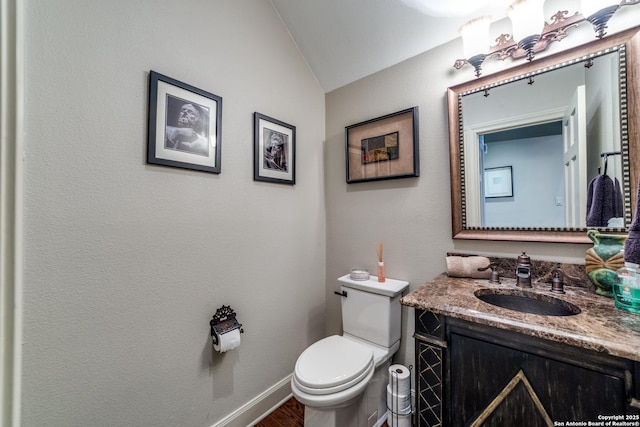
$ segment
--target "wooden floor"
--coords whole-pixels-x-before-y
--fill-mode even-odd
[[[304,405],[297,401],[295,398],[292,397],[275,411],[257,424],[256,427],[300,427],[304,426]],[[381,427],[387,427],[386,421]]]
[[[304,426],[304,405],[297,401],[292,397],[275,411],[257,424],[256,427],[291,427]]]

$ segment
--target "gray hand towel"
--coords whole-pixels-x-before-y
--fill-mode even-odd
[[[640,264],[640,215],[639,211],[640,205],[640,179],[637,188],[638,191],[637,204],[632,222],[629,228],[629,232],[628,237],[625,242],[624,251],[624,261],[629,263]]]

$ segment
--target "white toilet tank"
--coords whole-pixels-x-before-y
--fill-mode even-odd
[[[387,278],[384,283],[379,283],[374,275],[367,281],[355,281],[350,279],[350,274],[338,278],[342,293],[346,292],[346,296],[341,296],[342,308],[342,323],[344,332],[383,347],[389,348],[401,338],[401,309],[400,300],[402,292],[410,286],[408,282]]]

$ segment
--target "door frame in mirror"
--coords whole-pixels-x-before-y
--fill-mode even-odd
[[[498,84],[531,73],[607,49],[624,44],[626,55],[626,84],[628,156],[627,161],[628,168],[623,167],[623,173],[629,173],[629,178],[631,202],[629,207],[635,214],[638,188],[638,175],[640,171],[640,90],[640,25],[627,30],[542,58],[496,73],[448,88],[447,92],[450,159],[452,237],[456,239],[479,240],[516,241],[571,243],[592,243],[586,233],[587,228],[571,229],[567,228],[563,229],[533,228],[523,229],[468,227],[464,226],[465,210],[464,178],[463,161],[461,149],[461,94]]]

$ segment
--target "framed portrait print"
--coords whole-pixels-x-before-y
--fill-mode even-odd
[[[491,198],[512,197],[513,195],[512,166],[503,166],[505,167],[489,168],[485,169],[484,174],[484,189],[486,198]]]
[[[147,163],[190,169],[219,174],[221,170],[221,135],[222,101],[221,97],[163,75],[150,70],[149,103],[148,141]]]
[[[345,127],[346,151],[346,181],[349,183],[419,176],[418,124],[418,106],[349,126]]]
[[[255,111],[254,116],[254,180],[291,185],[295,185],[296,154],[296,127]]]

